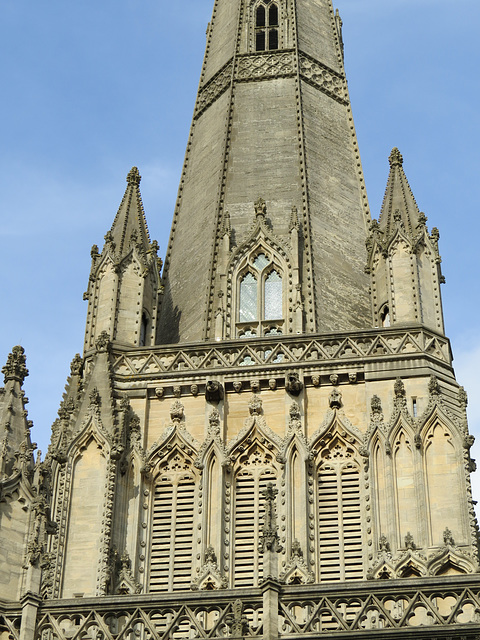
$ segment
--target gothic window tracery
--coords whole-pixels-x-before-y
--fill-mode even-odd
[[[273,257],[262,251],[247,259],[246,263],[239,273],[238,284],[237,333],[240,337],[248,337],[259,335],[277,334],[283,332],[284,312],[284,297],[283,293],[284,281],[281,267]]]
[[[279,47],[279,14],[278,5],[270,0],[264,0],[255,7],[255,51],[266,51],[277,50]]]

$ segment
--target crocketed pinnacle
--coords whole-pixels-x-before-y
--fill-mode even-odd
[[[419,222],[425,222],[425,216],[420,212],[403,169],[403,157],[397,147],[393,148],[389,157],[390,171],[380,216],[379,221],[379,229],[384,232],[387,238],[391,235],[398,226],[403,226],[404,230],[410,235],[414,235]]]
[[[25,408],[26,401],[22,387],[24,380],[28,374],[24,349],[20,346],[14,346],[2,371],[5,377],[5,386],[0,389],[0,482],[10,477],[13,472],[30,469],[33,462],[33,448],[30,438],[30,432],[31,422],[27,420],[27,412]]]
[[[116,254],[120,257],[124,255],[135,245],[145,251],[149,251],[150,241],[142,200],[139,187],[141,179],[139,171],[137,167],[132,167],[126,178],[127,184],[126,190],[110,231],[106,236],[106,240],[111,244],[113,243]]]

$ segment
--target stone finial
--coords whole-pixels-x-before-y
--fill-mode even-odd
[[[9,380],[16,380],[22,384],[23,384],[24,380],[28,375],[28,371],[26,367],[26,358],[24,348],[18,345],[13,347],[12,351],[8,356],[6,364],[2,369],[2,374],[3,372],[5,383]]]
[[[444,530],[443,534],[444,544],[447,546],[455,546],[455,543],[451,532],[448,527]]]
[[[134,166],[129,172],[127,175],[126,180],[129,186],[130,185],[137,186],[140,184],[141,178],[138,168]]]
[[[402,166],[403,164],[403,157],[398,148],[394,147],[391,152],[390,156],[389,157],[389,162],[391,167],[396,166]]]
[[[414,539],[411,533],[407,531],[407,535],[405,537],[405,545],[406,549],[409,549],[413,551],[416,550],[416,545],[414,541]]]
[[[439,385],[438,380],[433,374],[430,378],[428,385],[429,394],[432,396],[438,396],[440,393],[440,389]]]
[[[257,201],[254,204],[256,218],[265,218],[267,211],[266,204],[263,198],[259,197]]]
[[[102,331],[95,342],[96,348],[99,353],[106,352],[108,351],[111,345],[110,341],[110,337],[107,331]]]
[[[170,409],[170,413],[171,419],[174,424],[179,424],[184,416],[184,406],[179,400],[175,400],[172,404]]]
[[[382,405],[379,396],[375,395],[371,397],[371,408],[372,414],[377,415],[381,414],[382,412]]]
[[[394,389],[395,397],[399,399],[404,398],[405,398],[406,394],[404,384],[401,378],[397,378],[394,384]]]
[[[70,365],[70,375],[80,375],[82,370],[83,364],[83,360],[80,355],[80,354],[77,353],[74,357]]]
[[[237,598],[232,605],[232,616],[228,619],[227,623],[231,629],[231,636],[235,638],[236,637],[242,637],[248,634],[249,628],[248,618],[243,614],[243,605],[241,601]]]
[[[264,522],[259,543],[259,549],[263,554],[267,550],[281,552],[282,548],[279,542],[278,531],[278,526],[276,520],[276,516],[275,499],[279,491],[274,487],[272,483],[268,483],[266,487],[262,492],[262,495],[265,501]]]
[[[462,385],[458,390],[458,400],[460,404],[464,409],[467,407],[468,403],[468,398],[467,393],[464,387]]]
[[[385,535],[381,535],[379,539],[379,550],[385,552],[390,552],[390,545]]]
[[[253,395],[250,399],[248,403],[249,411],[252,416],[261,415],[262,411],[262,402],[261,398],[257,395]]]
[[[228,211],[225,211],[223,216],[223,220],[222,229],[221,235],[230,237],[232,232],[230,215]]]

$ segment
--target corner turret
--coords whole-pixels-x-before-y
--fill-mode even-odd
[[[162,265],[161,260],[157,257],[158,245],[156,241],[150,242],[139,186],[141,177],[137,168],[133,167],[127,176],[127,188],[111,228],[105,236],[105,244],[100,254],[96,245],[91,248],[92,263],[88,288],[83,297],[89,301],[84,348],[85,354],[95,348],[95,343],[102,332],[106,332],[110,340],[130,346],[149,346],[154,344],[158,294],[159,290],[159,273]]]
[[[394,148],[389,156],[390,170],[386,190],[379,220],[372,221],[367,242],[368,257],[366,271],[371,275],[372,307],[374,326],[389,326],[395,324],[419,323],[443,333],[444,329],[440,284],[444,282],[440,266],[441,260],[438,249],[439,231],[435,228],[429,233],[426,225],[427,219],[424,213],[420,212],[403,169],[403,158],[398,149]]]

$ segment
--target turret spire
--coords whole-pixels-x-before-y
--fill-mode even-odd
[[[162,264],[157,255],[159,246],[156,241],[150,242],[139,186],[141,178],[137,167],[133,167],[127,175],[127,187],[111,228],[105,235],[105,244],[100,254],[96,245],[91,248],[92,264],[88,289],[84,296],[89,302],[85,341],[85,352],[94,349],[96,341],[105,331],[110,340],[133,346],[150,345],[154,343],[159,285],[159,274]]]
[[[443,278],[440,268],[441,259],[438,250],[438,230],[434,228],[429,235],[426,225],[427,217],[418,208],[403,168],[403,157],[398,149],[394,148],[389,157],[390,171],[379,221],[373,220],[370,229],[370,234],[367,243],[368,254],[367,269],[372,278],[372,303],[374,324],[378,326],[387,326],[391,324],[420,323],[442,332],[444,331],[440,289]]]

